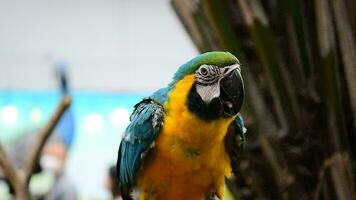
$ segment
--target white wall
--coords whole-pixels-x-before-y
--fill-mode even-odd
[[[53,61],[64,58],[70,65],[70,70],[71,83],[74,89],[91,89],[109,91],[125,91],[154,90],[167,84],[177,67],[198,53],[172,10],[168,0],[152,0],[148,1],[138,0],[65,0],[58,1],[38,0],[0,0],[0,89],[52,89],[56,88],[53,69]]]

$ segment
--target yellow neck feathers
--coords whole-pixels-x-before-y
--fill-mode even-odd
[[[189,148],[196,148],[202,150],[206,148],[210,148],[217,144],[221,144],[226,134],[228,126],[232,121],[234,117],[228,118],[222,118],[208,122],[205,121],[199,118],[194,114],[190,112],[186,105],[187,97],[190,90],[195,80],[195,75],[188,75],[177,83],[175,88],[168,94],[168,101],[164,106],[165,110],[164,129],[164,134],[168,134],[176,137]]]

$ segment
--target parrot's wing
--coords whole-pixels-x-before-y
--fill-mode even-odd
[[[227,134],[225,138],[225,147],[230,157],[233,173],[237,174],[236,173],[237,168],[240,157],[242,152],[245,139],[246,128],[244,126],[244,122],[241,114],[239,112],[235,120],[229,126]]]
[[[135,109],[130,118],[131,122],[128,126],[125,131],[124,136],[121,142],[118,155],[117,168],[118,176],[123,198],[126,199],[131,199],[130,195],[130,191],[131,187],[135,184],[135,178],[137,173],[140,168],[142,159],[149,149],[154,145],[154,141],[163,124],[163,107],[159,104],[150,99],[145,99],[135,105]]]

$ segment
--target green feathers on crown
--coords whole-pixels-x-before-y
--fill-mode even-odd
[[[215,51],[213,52],[207,52],[199,55],[181,66],[178,70],[174,75],[173,80],[171,84],[174,84],[180,80],[187,75],[192,74],[203,64],[214,65],[220,67],[222,67],[239,63],[239,61],[235,56],[228,52],[219,51]]]

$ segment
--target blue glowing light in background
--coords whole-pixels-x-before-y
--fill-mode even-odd
[[[117,151],[121,138],[122,133],[129,122],[129,116],[133,109],[134,104],[147,95],[143,93],[110,93],[88,92],[73,92],[73,97],[72,110],[74,118],[75,128],[75,133],[67,162],[67,173],[77,186],[81,196],[100,198],[105,198],[109,196],[104,187],[104,183],[108,167],[116,162]],[[12,143],[25,134],[38,133],[38,130],[45,125],[55,108],[60,99],[60,93],[52,91],[0,91],[0,139],[6,146]]]

